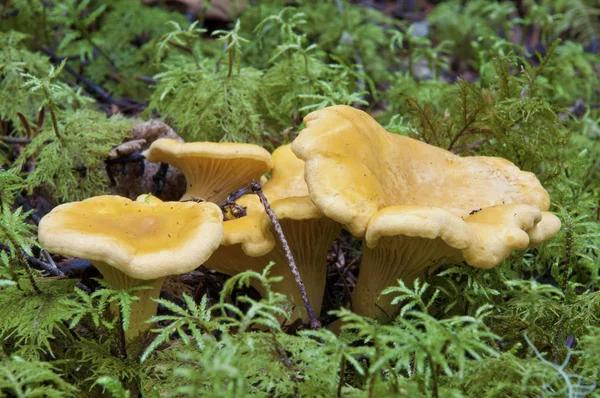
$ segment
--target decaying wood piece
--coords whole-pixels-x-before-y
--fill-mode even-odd
[[[181,172],[175,168],[169,167],[166,173],[161,173],[161,164],[148,162],[140,153],[145,150],[156,140],[160,138],[170,138],[182,142],[183,141],[168,124],[155,120],[151,120],[134,125],[129,138],[124,142],[110,151],[105,162],[105,166],[108,174],[111,179],[111,193],[134,199],[142,193],[152,193],[166,200],[179,200],[185,191],[185,178]]]

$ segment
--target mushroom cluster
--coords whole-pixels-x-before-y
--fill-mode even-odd
[[[261,271],[273,261],[272,275],[283,277],[272,288],[288,297],[298,311],[293,311],[292,319],[308,320],[299,290],[268,214],[256,194],[245,194],[235,202],[246,210],[242,216],[224,218],[219,206],[230,194],[271,173],[262,190],[281,226],[306,288],[308,299],[316,316],[320,313],[325,287],[328,250],[343,227],[364,243],[358,280],[352,294],[352,306],[355,313],[380,319],[394,316],[399,310],[391,305],[391,297],[380,297],[380,292],[400,278],[409,284],[419,277],[426,276],[445,261],[465,262],[473,267],[490,268],[500,264],[514,249],[525,249],[549,238],[561,228],[558,218],[547,211],[550,205],[549,196],[534,174],[522,171],[505,159],[489,157],[460,157],[440,148],[387,132],[366,113],[347,106],[334,106],[309,114],[304,120],[306,127],[291,144],[279,147],[271,154],[257,145],[226,143],[184,143],[169,139],[157,139],[144,154],[149,161],[168,163],[185,174],[187,191],[179,202],[163,202],[156,197],[145,197],[135,201],[115,196],[104,196],[58,206],[41,221],[39,232],[40,243],[51,252],[90,259],[112,286],[119,289],[147,285],[149,289],[138,291],[127,336],[131,340],[150,326],[146,321],[156,312],[156,299],[165,276],[188,272],[202,264],[225,274],[233,275],[246,270]]]

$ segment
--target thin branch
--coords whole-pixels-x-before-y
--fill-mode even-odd
[[[17,116],[18,116],[26,131],[26,137],[29,138],[33,137],[31,129],[28,121],[24,114],[20,112],[17,112]]]
[[[25,255],[25,257],[30,265],[36,268],[46,271],[49,275],[54,276],[64,276],[64,273],[58,269],[55,265],[45,262],[36,258]]]
[[[193,52],[192,48],[187,46],[183,44],[181,44],[171,40],[170,39],[167,43],[172,46],[190,54],[193,54]]]
[[[63,140],[62,135],[59,130],[56,115],[54,109],[54,105],[49,103],[48,108],[50,113],[53,129],[55,133],[55,136],[61,141]]]
[[[476,110],[475,112],[471,114],[469,120],[465,122],[464,126],[461,129],[453,138],[450,143],[447,149],[448,151],[452,151],[452,150],[454,146],[458,141],[465,133],[472,124],[478,121],[477,119],[477,115],[485,109],[485,105]]]
[[[309,318],[310,326],[312,329],[317,330],[321,328],[321,324],[316,317],[314,313],[311,305],[308,299],[305,287],[290,249],[279,222],[262,190],[260,183],[256,181],[254,181],[249,184],[249,188],[258,196],[273,225],[275,231],[282,245],[284,252],[292,273],[297,284],[305,307]]]
[[[467,146],[462,146],[454,148],[451,151],[452,153],[457,154],[462,152],[466,150],[474,151],[479,149],[482,145],[487,143],[490,141],[486,138],[481,139],[481,140],[474,142]]]
[[[8,144],[14,144],[18,145],[23,144],[27,144],[33,141],[29,138],[16,137],[8,136],[0,136],[0,141],[2,141]]]
[[[342,357],[340,367],[340,374],[337,392],[337,397],[341,398],[342,396],[342,390],[343,386],[345,383],[345,375],[346,359],[343,355]]]
[[[129,100],[119,100],[114,98],[104,89],[77,71],[66,62],[64,69],[65,70],[76,78],[81,83],[94,95],[97,101],[116,105],[121,107],[134,109],[137,110],[143,110],[146,105]],[[47,48],[43,48],[42,51],[49,56],[52,62],[60,66],[64,58],[59,57]]]
[[[34,208],[19,194],[16,197],[16,204],[21,207],[27,212],[31,211],[31,212],[28,217],[34,222],[36,226],[41,222],[41,218],[36,213]]]
[[[23,256],[26,260],[29,265],[37,269],[41,269],[45,271],[50,275],[55,276],[64,276],[64,273],[57,268],[53,261],[47,263],[41,260],[35,258],[23,253]],[[10,246],[0,243],[0,250],[8,251]],[[42,253],[49,256],[47,252],[42,248]]]
[[[54,262],[49,253],[45,249],[41,249],[41,252],[46,261],[49,266],[47,269],[48,272],[56,276],[62,276],[65,274],[61,271],[60,271]]]
[[[146,83],[154,85],[155,85],[159,82],[157,80],[149,76],[136,76],[133,78],[137,81],[140,81]]]
[[[19,251],[17,253],[17,258],[24,268],[26,272],[27,277],[34,290],[37,294],[42,294],[41,290],[37,284],[33,276],[33,273],[27,259],[28,256],[23,252]]]

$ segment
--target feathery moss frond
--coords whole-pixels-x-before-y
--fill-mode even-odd
[[[0,67],[0,120],[10,121],[16,131],[25,132],[16,113],[20,112],[28,118],[34,118],[39,110],[43,98],[38,95],[30,95],[23,85],[26,81],[26,75],[42,76],[47,74],[52,66],[46,56],[29,51],[26,47],[25,42],[28,36],[22,33],[14,31],[0,32]]]
[[[109,150],[122,142],[133,123],[116,116],[109,119],[101,113],[87,110],[81,110],[73,112],[65,113],[58,122],[57,126],[60,132],[59,137],[53,128],[46,128],[29,144],[25,147],[15,165],[19,169],[23,167],[31,156],[36,158],[36,168],[27,175],[25,180],[30,189],[44,185],[50,186],[52,195],[61,202],[79,200],[104,193],[109,182],[103,164]]]
[[[53,340],[64,336],[67,332],[67,323],[72,316],[66,304],[68,300],[67,294],[73,291],[74,281],[70,280],[37,283],[43,293],[34,295],[31,291],[20,291],[16,286],[3,289],[0,298],[0,306],[3,310],[3,314],[19,314],[19,316],[8,316],[4,315],[0,317],[0,338],[4,341],[4,350],[8,349],[10,353],[26,358],[38,358],[44,354],[53,356]]]
[[[4,395],[18,397],[43,397],[52,398],[75,397],[78,389],[64,380],[57,371],[50,363],[36,360],[26,360],[17,356],[12,356],[10,359],[6,358],[0,362],[0,392]]]

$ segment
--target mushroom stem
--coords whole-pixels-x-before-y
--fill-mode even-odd
[[[279,222],[276,216],[270,206],[267,199],[263,193],[260,183],[256,181],[252,181],[249,185],[252,191],[258,196],[268,215],[281,245],[293,276],[300,292],[301,297],[307,312],[310,321],[310,325],[312,329],[316,330],[321,328],[321,324],[315,315],[307,295],[306,289],[303,282],[297,267],[293,256]]]
[[[315,316],[319,318],[325,289],[327,269],[327,254],[332,242],[341,230],[341,225],[329,219],[321,219],[296,220],[290,219],[283,219],[279,221],[290,247],[290,251],[299,266],[299,275],[302,281],[306,281],[306,291],[307,297]],[[285,279],[279,284],[282,289],[285,282],[285,292],[293,292],[294,303],[298,308],[304,304],[292,270],[287,266],[286,253],[282,244],[278,242],[273,252],[273,256],[280,258],[281,267],[285,269]],[[304,322],[311,321],[308,311],[302,317]],[[314,237],[319,237],[318,242]]]
[[[128,329],[125,332],[126,340],[130,341],[151,327],[151,323],[147,322],[152,316],[156,315],[158,304],[153,299],[159,298],[161,288],[163,284],[165,277],[149,280],[141,280],[132,278],[113,267],[103,262],[93,261],[94,266],[98,269],[103,276],[105,281],[111,285],[114,289],[126,289],[141,286],[148,286],[151,288],[137,291],[134,295],[140,299],[132,302]],[[119,311],[118,303],[114,303],[110,306],[112,311]]]
[[[332,241],[338,235],[341,228],[339,224],[327,219],[325,223],[321,220],[297,220],[281,219],[282,230],[289,240],[289,247],[292,255],[301,265],[299,269],[299,275],[302,281],[307,281],[306,288],[306,295],[316,318],[320,315],[326,280],[327,264],[327,252]],[[283,294],[290,298],[295,308],[304,308],[304,303],[294,276],[288,264],[286,253],[281,243],[277,242],[274,248],[265,255],[256,257],[251,257],[246,254],[240,245],[222,246],[216,250],[204,266],[229,275],[234,275],[240,272],[240,265],[259,273],[271,262],[275,263],[269,275],[284,278],[271,286],[271,291]],[[264,287],[252,280],[252,285],[264,298],[265,294]],[[302,316],[303,322],[311,322],[307,312],[303,312]],[[322,237],[321,241],[315,244],[314,236]],[[297,318],[293,315],[291,321]]]
[[[400,311],[400,305],[391,305],[394,295],[388,294],[378,297],[385,288],[396,284],[396,279],[401,279],[407,286],[411,286],[415,279],[425,277],[445,260],[460,255],[460,251],[449,246],[441,239],[431,239],[401,236],[394,237],[382,237],[375,248],[370,248],[364,243],[363,247],[359,278],[352,294],[352,300],[353,312],[363,316],[384,320],[389,317],[393,317]]]

